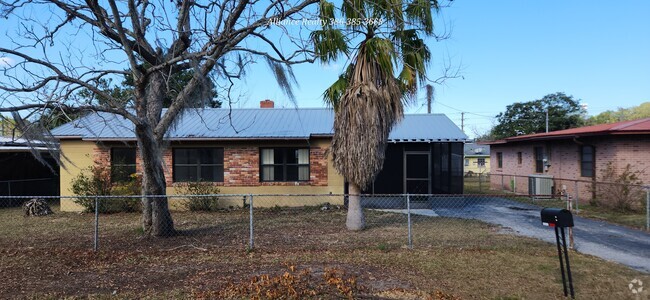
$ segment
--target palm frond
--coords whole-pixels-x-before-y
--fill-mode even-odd
[[[394,63],[397,63],[397,54],[395,51],[393,43],[389,39],[385,39],[380,37],[374,37],[366,40],[362,43],[361,47],[364,51],[359,50],[358,56],[365,56],[362,61],[376,61],[378,67],[380,67],[382,72],[388,74],[393,74],[393,69]]]
[[[424,0],[412,0],[407,6],[405,11],[407,19],[411,22],[421,25],[424,31],[428,35],[434,34],[433,33],[434,28],[432,12],[433,10],[437,11],[439,9],[439,5],[438,1]]]
[[[342,12],[344,18],[351,19],[360,19],[365,18],[366,6],[367,1],[363,0],[343,0],[341,12]],[[356,26],[349,26],[352,27],[357,27],[361,25]]]
[[[321,0],[319,4],[319,16],[321,20],[328,21],[331,19],[335,19],[335,5],[329,1]],[[323,24],[331,24],[328,22],[326,23]]]
[[[389,133],[393,127],[403,117],[402,93],[398,83],[392,72],[392,63],[390,69],[382,64],[381,60],[370,55],[380,49],[386,49],[385,46],[374,47],[367,41],[361,45],[355,61],[352,73],[348,80],[348,86],[340,100],[339,107],[336,112],[334,126],[335,132],[330,150],[332,154],[334,167],[348,180],[358,185],[363,189],[371,184],[383,165],[384,155]],[[389,53],[384,53],[381,57],[393,56]]]
[[[373,1],[351,0],[343,0],[341,11],[344,18],[380,17],[387,21],[382,27],[390,28],[393,32],[389,37],[376,26],[352,26],[353,32],[365,32],[365,39],[360,43],[349,67],[323,95],[324,101],[335,108],[334,136],[332,140],[330,151],[335,169],[351,183],[363,189],[371,184],[382,167],[389,134],[393,127],[403,116],[404,104],[415,98],[419,82],[426,81],[426,68],[431,56],[427,46],[418,34],[433,35],[433,12],[439,9],[438,0],[379,0]],[[332,49],[344,49],[337,45],[340,41],[334,42],[330,32],[323,31],[314,34],[312,39],[322,60],[336,60]],[[329,7],[321,8],[321,18],[327,11],[329,15]],[[394,73],[400,67],[399,74]],[[405,23],[410,23],[407,30]]]
[[[313,31],[311,34],[311,39],[314,45],[314,50],[316,55],[319,60],[325,63],[336,61],[341,54],[348,55],[349,51],[348,47],[348,43],[344,35],[340,30],[331,28],[323,28],[325,29]]]
[[[323,95],[323,99],[328,106],[334,108],[335,111],[338,111],[341,98],[347,89],[348,87],[348,81],[354,68],[354,64],[350,64],[344,73],[340,75],[338,79],[331,86],[327,88]]]

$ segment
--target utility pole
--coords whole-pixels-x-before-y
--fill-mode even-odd
[[[431,114],[433,97],[434,91],[433,86],[429,84],[427,84],[426,87],[427,106],[428,109],[427,110],[428,114]]]
[[[550,132],[549,131],[549,112],[547,107],[546,114],[546,133]]]
[[[464,133],[464,118],[465,112],[461,112],[461,129]]]

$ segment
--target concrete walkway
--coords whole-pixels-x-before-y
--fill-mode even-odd
[[[516,234],[535,238],[555,244],[555,236],[552,228],[541,225],[540,216],[541,207],[536,206],[496,197],[470,197],[463,199],[459,205],[450,205],[450,200],[434,199],[432,213],[417,213],[423,215],[453,217],[457,218],[476,219],[512,229]],[[574,215],[574,235],[575,249],[579,252],[596,256],[611,261],[623,264],[643,272],[650,273],[650,233],[604,222],[584,218]],[[436,206],[437,201],[445,205]],[[389,210],[393,211],[402,211],[406,214],[406,210]]]

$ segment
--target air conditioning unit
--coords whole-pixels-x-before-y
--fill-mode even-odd
[[[551,198],[553,194],[553,176],[549,175],[544,175],[534,174],[529,176],[529,194],[535,198]]]

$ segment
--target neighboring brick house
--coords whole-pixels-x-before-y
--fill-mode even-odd
[[[485,174],[490,172],[490,146],[481,144],[471,143],[466,143],[464,146],[464,172],[465,176],[476,176],[479,174]]]
[[[177,186],[189,181],[209,181],[220,187],[222,194],[342,194],[346,191],[344,178],[336,172],[327,153],[333,132],[333,111],[329,109],[275,109],[272,101],[264,100],[258,109],[188,109],[167,135],[163,157],[168,194],[175,194]],[[376,183],[365,193],[462,193],[462,144],[467,137],[446,116],[438,114],[426,115],[406,115],[390,135],[384,171],[379,174]],[[125,174],[142,172],[132,124],[122,117],[106,113],[95,113],[56,128],[51,133],[60,140],[61,153],[71,162],[61,169],[61,196],[71,196],[70,183],[84,168],[99,163],[110,165],[113,179],[118,180]],[[81,208],[65,198],[61,204],[61,210],[77,210]],[[308,203],[292,203],[297,206]]]
[[[581,200],[591,199],[592,195],[591,183],[585,182],[576,183],[571,180],[592,181],[601,180],[602,172],[610,161],[620,173],[629,163],[633,170],[641,172],[641,179],[645,184],[650,183],[650,118],[637,120],[590,126],[544,133],[516,136],[488,143],[491,147],[491,184],[493,188],[510,190],[514,188],[519,192],[529,192],[529,182],[525,178],[499,175],[535,176],[544,175],[553,177],[553,191],[556,195],[564,186],[570,195],[575,195],[576,185]],[[569,180],[557,180],[560,178]]]

